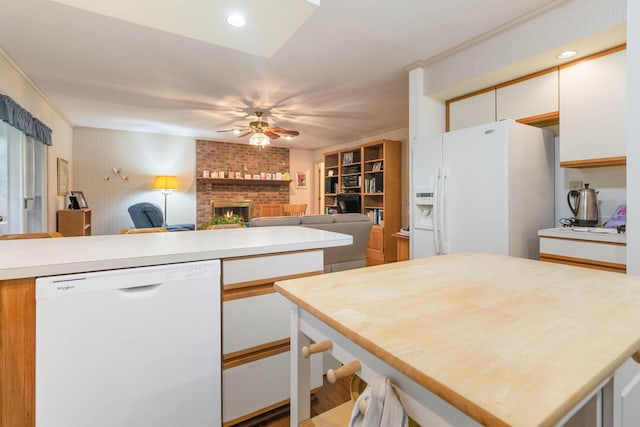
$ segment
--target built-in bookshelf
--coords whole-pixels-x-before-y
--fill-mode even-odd
[[[338,193],[358,193],[361,198],[362,213],[370,217],[373,227],[367,254],[368,265],[395,261],[397,241],[392,236],[401,229],[401,145],[399,141],[379,140],[355,147],[324,153],[324,205],[325,213],[337,213],[336,197]]]

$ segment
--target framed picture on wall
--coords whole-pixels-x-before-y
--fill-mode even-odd
[[[304,172],[296,172],[296,188],[307,188],[307,174]]]
[[[69,180],[68,161],[62,158],[57,158],[57,195],[61,195],[63,196],[69,194]]]
[[[71,196],[76,198],[78,205],[79,209],[88,209],[88,205],[82,191],[71,191]]]

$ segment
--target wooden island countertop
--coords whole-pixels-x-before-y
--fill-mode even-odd
[[[422,259],[276,283],[276,289],[298,306],[363,348],[482,424],[496,426],[548,426],[558,422],[591,392],[613,375],[617,368],[640,349],[640,278],[619,274],[516,258],[478,253],[464,253]]]

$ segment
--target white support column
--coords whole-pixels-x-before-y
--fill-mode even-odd
[[[636,0],[627,0],[627,7],[627,148],[627,164],[626,169],[627,181],[627,274],[640,275],[640,3]]]
[[[429,137],[436,134],[444,132],[446,124],[446,109],[445,104],[441,101],[425,96],[424,90],[425,86],[426,71],[420,66],[409,71],[409,137],[411,142],[417,138]]]
[[[302,358],[302,347],[310,345],[310,339],[300,331],[300,326],[299,307],[292,303],[290,311],[290,388],[291,392],[290,403],[290,427],[298,427],[300,422],[310,418],[310,358]]]

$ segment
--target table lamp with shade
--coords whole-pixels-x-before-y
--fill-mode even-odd
[[[153,189],[161,190],[161,191],[164,196],[164,218],[165,224],[167,217],[167,196],[172,193],[173,190],[178,190],[179,188],[177,178],[176,176],[156,176],[153,185]]]

